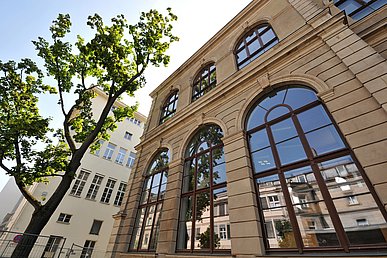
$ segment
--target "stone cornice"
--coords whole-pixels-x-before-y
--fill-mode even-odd
[[[335,26],[343,26],[345,19],[344,13],[339,13],[324,22],[313,28],[308,24],[306,24],[281,41],[270,50],[254,61],[243,69],[237,71],[217,85],[215,89],[209,92],[198,100],[186,106],[176,113],[174,117],[163,124],[151,129],[143,135],[143,140],[139,145],[147,144],[158,137],[168,138],[167,135],[177,129],[186,126],[184,120],[191,119],[196,116],[195,114],[204,110],[217,103],[217,100],[222,99],[236,87],[240,86],[249,81],[254,81],[254,78],[267,72],[267,66],[279,65],[284,66],[281,60],[285,59],[293,51],[307,51],[304,45],[309,43],[314,40],[321,40],[321,34],[329,35],[328,30],[335,30]],[[325,15],[325,11],[321,14]]]

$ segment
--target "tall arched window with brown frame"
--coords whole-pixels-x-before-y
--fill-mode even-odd
[[[163,201],[166,190],[167,180],[168,174],[169,152],[167,149],[162,150],[155,156],[150,164],[144,179],[144,182],[138,209],[132,236],[130,243],[129,251],[153,252],[156,250],[159,230],[160,226],[160,217],[162,209]]]
[[[205,125],[195,134],[189,143],[186,150],[182,186],[179,221],[178,228],[177,251],[181,252],[230,253],[231,246],[230,233],[230,227],[228,211],[228,200],[224,154],[222,139],[223,133],[220,127],[216,125]]]
[[[235,53],[237,65],[238,69],[241,69],[278,43],[278,39],[275,33],[269,24],[260,24],[249,31],[241,38],[236,46]]]
[[[246,127],[252,164],[264,230],[266,247],[270,251],[293,251],[301,253],[323,249],[348,252],[370,248],[386,248],[387,214],[367,177],[325,106],[311,89],[298,85],[291,85],[274,90],[255,103],[247,118]]]
[[[214,63],[211,63],[202,68],[196,76],[194,80],[192,91],[192,101],[196,100],[208,92],[216,86],[216,68]]]

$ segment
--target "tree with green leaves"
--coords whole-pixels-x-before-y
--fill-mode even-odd
[[[70,33],[71,23],[69,15],[60,14],[50,28],[52,40],[41,38],[33,42],[40,57],[44,60],[44,65],[48,75],[56,80],[55,88],[43,83],[43,73],[32,60],[24,59],[17,63],[13,61],[0,62],[0,166],[9,175],[14,177],[17,185],[24,196],[34,209],[31,219],[21,240],[14,251],[12,257],[28,257],[36,240],[32,235],[39,235],[69,189],[79,167],[83,156],[89,148],[95,150],[99,148],[99,139],[108,140],[110,132],[116,128],[116,123],[127,117],[132,117],[137,106],[118,107],[109,115],[112,106],[124,93],[133,96],[135,91],[145,84],[144,72],[148,66],[168,65],[170,58],[166,53],[172,42],[179,39],[172,34],[172,22],[178,18],[167,8],[168,14],[164,16],[155,9],[141,14],[139,22],[134,25],[129,25],[123,15],[119,15],[111,20],[111,25],[105,25],[99,15],[89,16],[87,24],[96,32],[94,36],[88,43],[79,35],[74,45],[67,41],[66,36]],[[50,118],[45,118],[40,114],[37,106],[40,94],[57,94],[59,107],[63,115],[63,128],[55,131],[49,127]],[[28,191],[28,187],[35,182],[45,182],[51,177],[60,177],[60,182],[53,194],[44,203],[36,198]],[[102,112],[96,117],[91,108],[92,100],[95,96],[94,87],[100,87],[107,95],[107,100]],[[66,102],[65,94],[74,94],[77,98],[71,106]],[[97,85],[86,85],[86,79],[91,77],[97,80]]]

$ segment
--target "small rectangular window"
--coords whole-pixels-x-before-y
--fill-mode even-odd
[[[108,143],[108,145],[103,156],[103,158],[110,160],[111,159],[113,154],[116,147],[117,146],[111,143]]]
[[[280,202],[278,196],[276,195],[272,195],[274,196],[268,196],[269,203],[269,207],[273,208],[274,207],[278,207],[280,206]]]
[[[99,234],[103,221],[98,220],[94,220],[92,226],[90,230],[90,234],[96,235],[100,235]]]
[[[122,182],[120,184],[115,198],[114,205],[119,206],[122,204],[123,197],[125,193],[126,187],[127,186],[126,183]]]
[[[82,251],[80,258],[87,258],[92,257],[92,255],[96,241],[86,240],[83,248]]]
[[[136,156],[136,154],[132,152],[130,152],[126,165],[126,166],[130,168],[133,167]]]
[[[370,224],[368,223],[367,219],[356,219],[357,226],[366,226]]]
[[[112,179],[108,179],[108,180],[105,187],[104,191],[101,198],[101,202],[104,203],[109,203],[116,181]]]
[[[80,196],[87,181],[88,177],[90,173],[87,172],[83,170],[81,170],[78,175],[77,179],[76,179],[72,189],[69,195]]]
[[[95,200],[97,194],[100,187],[101,183],[103,179],[103,176],[97,175],[95,175],[93,180],[91,184],[87,194],[86,197],[88,199]]]
[[[132,140],[132,138],[133,134],[129,132],[126,131],[124,137],[125,139]]]
[[[123,164],[123,163],[127,150],[123,148],[121,148],[120,147],[119,152],[116,158],[115,162],[119,164]]]
[[[72,216],[73,215],[62,213],[61,212],[57,220],[58,222],[69,223]]]

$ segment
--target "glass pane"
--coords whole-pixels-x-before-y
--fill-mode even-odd
[[[306,137],[312,150],[314,156],[317,156],[326,153],[345,148],[345,146],[333,125],[331,125],[326,127],[310,132],[306,134]]]
[[[150,189],[151,187],[151,179],[153,178],[149,177],[147,178],[146,179],[144,183],[145,187],[145,189]]]
[[[279,104],[283,104],[283,102],[285,95],[286,89],[282,89],[284,90],[270,92],[272,93],[263,100],[259,103],[259,105],[267,110],[268,110],[274,106]]]
[[[153,202],[157,200],[159,190],[159,186],[156,187],[151,189],[150,195],[149,202]]]
[[[210,199],[211,197],[209,192],[204,192],[202,193],[198,193],[196,196],[196,220],[200,220],[204,218],[209,218],[210,216]]]
[[[259,190],[259,194],[261,205],[261,206],[264,210],[272,208],[279,208],[285,206],[285,200],[282,191],[282,190],[277,173],[276,175],[267,176],[262,178],[258,178],[256,181],[258,185]]]
[[[213,167],[213,184],[217,184],[221,183],[226,182],[226,168],[225,163],[223,163],[218,165],[217,165]]]
[[[269,121],[274,120],[274,119],[286,114],[290,112],[290,111],[287,107],[281,106],[280,106],[276,108],[272,110],[271,110],[267,117],[267,121]]]
[[[149,250],[155,250],[157,246],[158,233],[159,229],[160,218],[162,206],[160,203],[158,206],[157,204],[157,209],[155,215],[154,224],[152,232],[151,236],[150,234],[150,239]]]
[[[276,145],[277,149],[280,159],[282,165],[290,164],[291,163],[305,159],[306,159],[306,155],[304,151],[303,147],[298,137],[297,138],[291,139]]]
[[[258,40],[256,40],[252,41],[252,42],[248,44],[248,48],[251,55],[255,54],[255,52],[261,48],[261,46]]]
[[[163,184],[167,183],[168,173],[168,171],[164,171],[162,175],[161,184]]]
[[[230,228],[226,226],[229,225],[228,204],[228,200],[227,191],[226,187],[214,190],[213,194],[213,198],[214,230],[214,247],[217,249],[231,249],[230,230]]]
[[[141,232],[141,228],[134,228],[133,232],[132,241],[131,239],[130,249],[131,249],[133,250],[134,248],[136,251],[139,245],[139,241]]]
[[[275,124],[270,127],[272,131],[273,136],[275,141],[275,143],[281,142],[285,140],[287,140],[296,136],[297,136],[297,132],[291,118],[289,118]]]
[[[250,130],[264,123],[264,117],[267,111],[260,107],[261,106],[256,106],[252,112],[249,116],[247,124],[247,130]]]
[[[252,159],[254,168],[254,172],[257,173],[265,171],[270,169],[275,168],[275,164],[271,149],[269,146],[268,148],[252,153]]]
[[[347,198],[343,198],[334,200],[334,203],[351,245],[378,244],[386,244],[386,235],[387,225],[385,220],[376,204],[374,199],[371,194],[357,196],[358,204],[354,205],[349,204]]]
[[[162,200],[164,198],[166,190],[166,184],[164,184],[160,186],[159,200]]]
[[[285,103],[286,104],[290,105],[293,109],[294,110],[314,101],[317,100],[316,94],[311,90],[310,89],[302,88],[289,88],[286,96]]]
[[[329,191],[332,198],[336,198],[347,197],[347,202],[352,205],[353,204],[358,204],[358,199],[355,195],[367,193],[369,192],[369,190],[356,166],[350,158],[349,156],[340,158],[321,163],[320,166],[324,169],[320,170],[324,178]]]
[[[143,204],[147,203],[148,202],[149,190],[145,190],[147,191],[143,191],[143,194],[142,192],[140,203]]]
[[[179,225],[177,244],[177,249],[182,250],[187,249],[191,249],[191,237],[192,222],[190,221],[186,221],[188,222],[180,222]]]
[[[272,29],[270,29],[267,31],[262,35],[261,34],[261,38],[264,44],[266,44],[270,41],[276,37]]]
[[[194,170],[195,172],[196,166],[195,167],[196,160],[194,159],[190,160],[189,160],[185,162],[184,172],[184,176],[190,175],[194,175]]]
[[[297,117],[299,121],[304,132],[306,133],[314,129],[316,129],[322,127],[326,125],[331,124],[331,120],[329,118],[327,114],[321,105],[319,105],[301,113],[297,115]]]
[[[207,152],[197,157],[197,176],[196,181],[197,179],[197,183],[196,185],[197,189],[205,188],[210,186],[210,157],[209,152]]]
[[[264,210],[264,223],[271,223],[273,220],[276,238],[271,238],[267,239],[268,244],[269,248],[296,248],[296,244],[294,235],[292,227],[290,220],[286,219],[288,216],[287,210],[285,207],[278,210]]]
[[[184,197],[181,199],[180,212],[180,221],[187,221],[192,220],[192,197],[190,196],[188,197]]]
[[[199,231],[200,233],[195,236],[195,240],[194,245],[195,243],[194,249],[209,249],[211,245],[210,238],[210,218],[206,218],[202,219],[196,220],[195,225],[195,229],[199,229]]]
[[[153,188],[159,185],[160,183],[161,174],[159,173],[158,173],[153,176],[152,187]]]
[[[252,152],[269,146],[270,145],[267,134],[266,129],[261,129],[263,130],[260,130],[251,134],[250,135],[250,147]]]
[[[184,175],[183,180],[183,184],[182,189],[183,193],[191,191],[194,189],[194,183],[195,185],[194,178],[194,173],[196,168],[195,163],[195,159],[191,160],[189,160],[185,162]]]
[[[291,170],[284,173],[286,179],[287,185],[291,199],[293,204],[298,204],[295,208],[303,208],[306,203],[318,201],[323,200],[320,190],[318,186],[311,167],[307,166],[308,167],[304,167],[297,169]]]
[[[293,206],[295,211],[303,242],[305,247],[335,246],[339,246],[339,242],[332,222],[325,204],[325,203],[321,201],[319,202],[311,202]]]
[[[245,36],[246,42],[250,42],[255,36],[256,38],[256,34],[255,31],[251,31],[248,35]]]
[[[245,49],[241,50],[237,55],[237,62],[239,63],[246,59],[247,57],[247,53]]]
[[[358,20],[368,15],[374,11],[375,10],[369,7],[367,7],[365,8],[353,15],[351,15],[352,18],[356,20]]]

